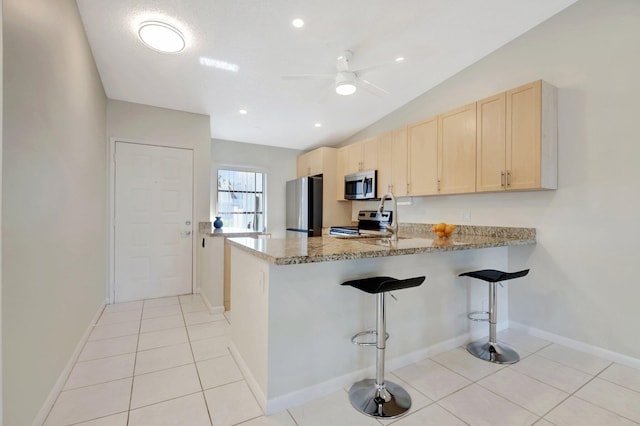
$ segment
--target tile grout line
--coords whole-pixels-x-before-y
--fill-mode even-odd
[[[596,378],[621,387],[628,390],[632,391],[632,392],[640,394],[640,392],[634,391],[633,389],[629,389],[616,383],[601,378],[595,375],[594,377],[575,391],[571,396],[572,396],[584,402],[594,406],[602,409],[619,417],[626,419],[635,423],[637,423],[636,421],[627,417],[626,416],[611,410],[608,408],[587,400],[575,394],[579,391],[595,380]],[[601,374],[605,369],[597,374]],[[607,368],[614,363],[612,362]]]
[[[232,353],[228,356],[230,356],[241,375],[242,379],[231,383],[237,383],[241,381],[246,383],[246,379],[240,368],[238,363]],[[251,387],[247,385],[247,389],[248,388],[252,396],[254,401],[258,406],[261,412],[262,412],[262,416],[266,416],[266,414],[260,405]],[[231,322],[225,317],[228,325],[231,326]],[[294,422],[297,426],[297,423],[294,417]],[[227,350],[230,352],[228,347],[227,345]],[[224,386],[225,385],[221,385],[217,387]],[[293,418],[293,415],[289,415]],[[254,418],[262,417],[258,416]],[[250,418],[246,421],[251,420]]]
[[[142,309],[140,313],[139,326],[139,330],[137,336],[136,349],[134,358],[134,362],[132,374],[132,380],[130,393],[129,404],[127,412],[127,416],[126,425],[128,426],[129,424],[131,408],[135,378],[135,372],[137,361],[138,349],[140,342],[140,332],[142,325],[142,319],[144,314],[145,302],[143,299]]]
[[[55,400],[51,406],[46,416],[43,421],[43,425],[46,422],[50,415],[60,398],[61,394],[65,391],[64,388],[66,385],[70,376],[78,362],[78,359],[75,359],[73,366],[62,387]],[[89,342],[89,338],[91,334],[95,329],[100,320],[104,314],[106,307],[105,305],[98,319],[95,324],[92,324],[92,330],[84,344],[82,349],[78,355],[79,358],[82,353],[86,347],[87,343]]]
[[[204,393],[204,389],[200,375],[200,374],[193,350],[191,339],[189,334],[189,330],[186,324],[186,320],[184,317],[184,313],[180,299],[178,298],[180,309],[185,327],[186,332],[190,350],[193,361],[194,368],[195,368],[198,379],[200,386],[201,391],[200,392],[202,395],[209,420],[210,424],[213,425],[211,410],[210,411],[206,397]]]
[[[431,358],[427,359],[454,373],[472,382],[457,390],[434,401],[437,405],[456,417],[459,418],[459,417],[439,404],[440,401],[462,391],[463,390],[475,384],[488,391],[497,397],[502,399],[516,406],[537,417],[536,423],[545,417],[535,413],[515,402],[496,393],[490,389],[480,384],[479,381],[483,380],[509,368],[515,364],[508,365],[476,380],[473,380],[459,373],[445,365]],[[543,384],[549,385],[525,374],[520,373],[535,380]],[[460,348],[467,350],[461,346],[453,350]],[[547,345],[539,349],[540,350],[550,345]],[[528,356],[532,355],[536,352],[528,354]]]
[[[513,368],[516,372],[524,375],[531,379],[560,391],[567,393],[567,396],[542,415],[538,421],[541,419],[551,422],[545,418],[550,413],[572,397],[577,398],[596,407],[602,408],[609,412],[626,419],[627,418],[618,413],[611,411],[606,408],[585,400],[577,396],[576,393],[586,386],[612,365],[615,363],[611,362],[599,372],[595,374],[590,373],[577,369],[544,356],[538,353],[556,343],[550,342],[549,344],[542,347],[530,355],[536,355],[547,360],[581,373],[586,374],[591,376],[591,378],[571,393],[552,385],[544,382],[523,372]],[[478,385],[492,392],[491,390],[479,384]],[[519,406],[520,405],[512,401],[510,401]],[[523,407],[522,408],[530,412],[530,411]]]

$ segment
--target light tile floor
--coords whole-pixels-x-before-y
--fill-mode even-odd
[[[393,424],[398,426],[451,425],[640,425],[640,371],[512,330],[499,332],[499,340],[509,343],[520,353],[522,361],[509,366],[496,365],[475,359],[461,347],[388,373],[386,378],[403,386],[412,396],[412,410],[400,419],[381,421],[361,415],[351,408],[346,388],[272,416],[264,416],[228,349],[230,313],[211,315],[198,294],[111,305],[106,307],[46,420],[45,425],[138,426],[150,425],[221,426],[343,426]]]

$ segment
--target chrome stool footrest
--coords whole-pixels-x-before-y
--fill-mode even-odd
[[[377,337],[377,333],[374,329],[370,331],[366,331],[360,332],[356,334],[351,337],[351,343],[361,346],[376,346],[376,341],[371,342],[367,341],[357,341],[358,338],[364,336],[368,336],[372,335]],[[389,339],[389,334],[385,332],[385,341]]]
[[[491,319],[489,319],[490,312],[488,311],[475,311],[468,313],[467,318],[472,321],[478,321],[487,322]]]

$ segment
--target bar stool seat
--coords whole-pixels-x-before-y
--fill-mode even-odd
[[[460,274],[459,276],[468,276],[482,280],[488,282],[500,282],[522,277],[528,275],[529,269],[511,273],[501,271],[492,269],[481,270],[468,272]]]
[[[365,379],[353,384],[349,391],[349,398],[353,407],[362,413],[373,417],[392,418],[403,415],[410,409],[411,399],[407,391],[400,386],[392,382],[384,380],[384,369],[386,341],[387,335],[386,330],[385,297],[386,292],[420,286],[424,282],[425,276],[401,280],[390,277],[381,276],[343,282],[342,285],[350,286],[367,293],[377,294],[376,323],[376,331],[358,333],[352,339],[352,343],[368,346],[374,343],[359,343],[354,339],[364,334],[374,334],[376,338],[376,379]]]
[[[497,289],[496,284],[501,284],[501,282],[526,276],[529,272],[529,269],[511,273],[492,269],[486,269],[462,273],[458,276],[467,276],[485,281],[489,283],[489,312],[472,312],[467,316],[474,321],[488,321],[490,325],[489,341],[474,341],[467,345],[467,351],[478,358],[487,361],[500,364],[509,364],[518,362],[520,358],[517,352],[503,343],[498,344],[496,335],[497,315]],[[488,314],[488,318],[479,319],[473,315]]]
[[[419,286],[424,282],[425,278],[424,276],[401,280],[390,277],[382,276],[378,277],[374,277],[348,281],[341,284],[351,286],[365,292],[372,294],[397,290]]]

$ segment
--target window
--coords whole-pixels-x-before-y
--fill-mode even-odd
[[[218,171],[217,198],[217,216],[221,216],[225,227],[241,228],[262,231],[266,230],[266,222],[265,199],[266,175],[262,173],[236,170],[220,170]]]

